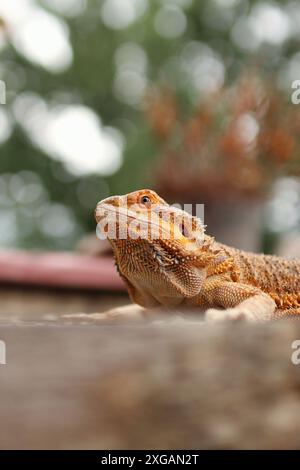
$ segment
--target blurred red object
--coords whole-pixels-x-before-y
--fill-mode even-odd
[[[0,283],[26,285],[35,285],[47,287],[70,288],[106,290],[125,290],[125,285],[115,269],[113,257],[97,257],[61,252],[43,252],[39,253],[19,251],[0,251]]]

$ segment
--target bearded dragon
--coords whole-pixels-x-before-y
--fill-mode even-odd
[[[219,243],[212,237],[205,233],[205,228],[200,220],[189,214],[168,204],[152,190],[145,189],[133,192],[127,195],[110,197],[98,202],[95,212],[95,216],[100,232],[108,238],[113,250],[117,268],[127,287],[130,298],[136,306],[119,308],[106,314],[93,314],[100,319],[140,315],[158,308],[167,310],[204,312],[207,321],[231,320],[262,321],[300,315],[300,260],[286,260],[280,257],[245,252]]]

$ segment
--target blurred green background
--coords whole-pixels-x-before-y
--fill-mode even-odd
[[[249,69],[258,70],[267,89],[269,84],[279,90],[285,107],[296,107],[290,103],[292,81],[300,79],[300,4],[296,1],[202,0],[0,0],[0,78],[6,85],[6,103],[0,105],[0,246],[45,249],[72,249],[84,234],[94,230],[93,210],[97,201],[111,194],[123,193],[143,187],[160,187],[164,193],[164,179],[160,178],[160,165],[168,143],[156,137],[149,113],[149,101],[159,91],[161,98],[171,93],[180,109],[179,121],[187,119],[202,102],[232,84]],[[267,249],[271,250],[273,234],[297,233],[300,221],[300,191],[297,177],[300,164],[297,148],[292,143],[294,168],[289,174],[279,168],[272,176],[273,187],[263,195],[265,240]],[[174,127],[172,135],[172,149],[182,145],[181,132]],[[203,190],[196,202],[207,202]],[[170,194],[174,200],[177,195],[176,184]],[[277,115],[276,127],[284,115]],[[178,191],[178,200],[186,199]],[[286,138],[282,138],[282,147],[286,146]],[[218,205],[222,204],[222,193]]]

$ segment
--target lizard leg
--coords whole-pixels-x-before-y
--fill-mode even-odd
[[[263,321],[271,319],[274,313],[276,306],[274,300],[269,296],[259,289],[245,284],[225,282],[215,288],[210,294],[210,302],[223,308],[225,310],[220,310],[213,308],[207,310],[205,315],[206,321],[240,320],[245,320],[250,322]]]
[[[284,318],[293,319],[295,318],[300,319],[300,306],[299,308],[281,309],[277,309],[274,314],[274,319],[282,319]]]

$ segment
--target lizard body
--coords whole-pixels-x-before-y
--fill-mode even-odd
[[[201,221],[181,210],[169,205],[152,190],[139,190],[124,196],[114,196],[99,202],[95,212],[96,220],[112,245],[118,271],[126,283],[132,301],[144,308],[153,308],[161,306],[169,308],[182,307],[204,309],[208,320],[238,319],[244,318],[250,321],[265,320],[287,316],[300,315],[300,260],[288,260],[275,256],[250,253],[226,246],[217,242],[205,232]],[[112,221],[115,225],[113,232],[109,233],[109,225]]]

